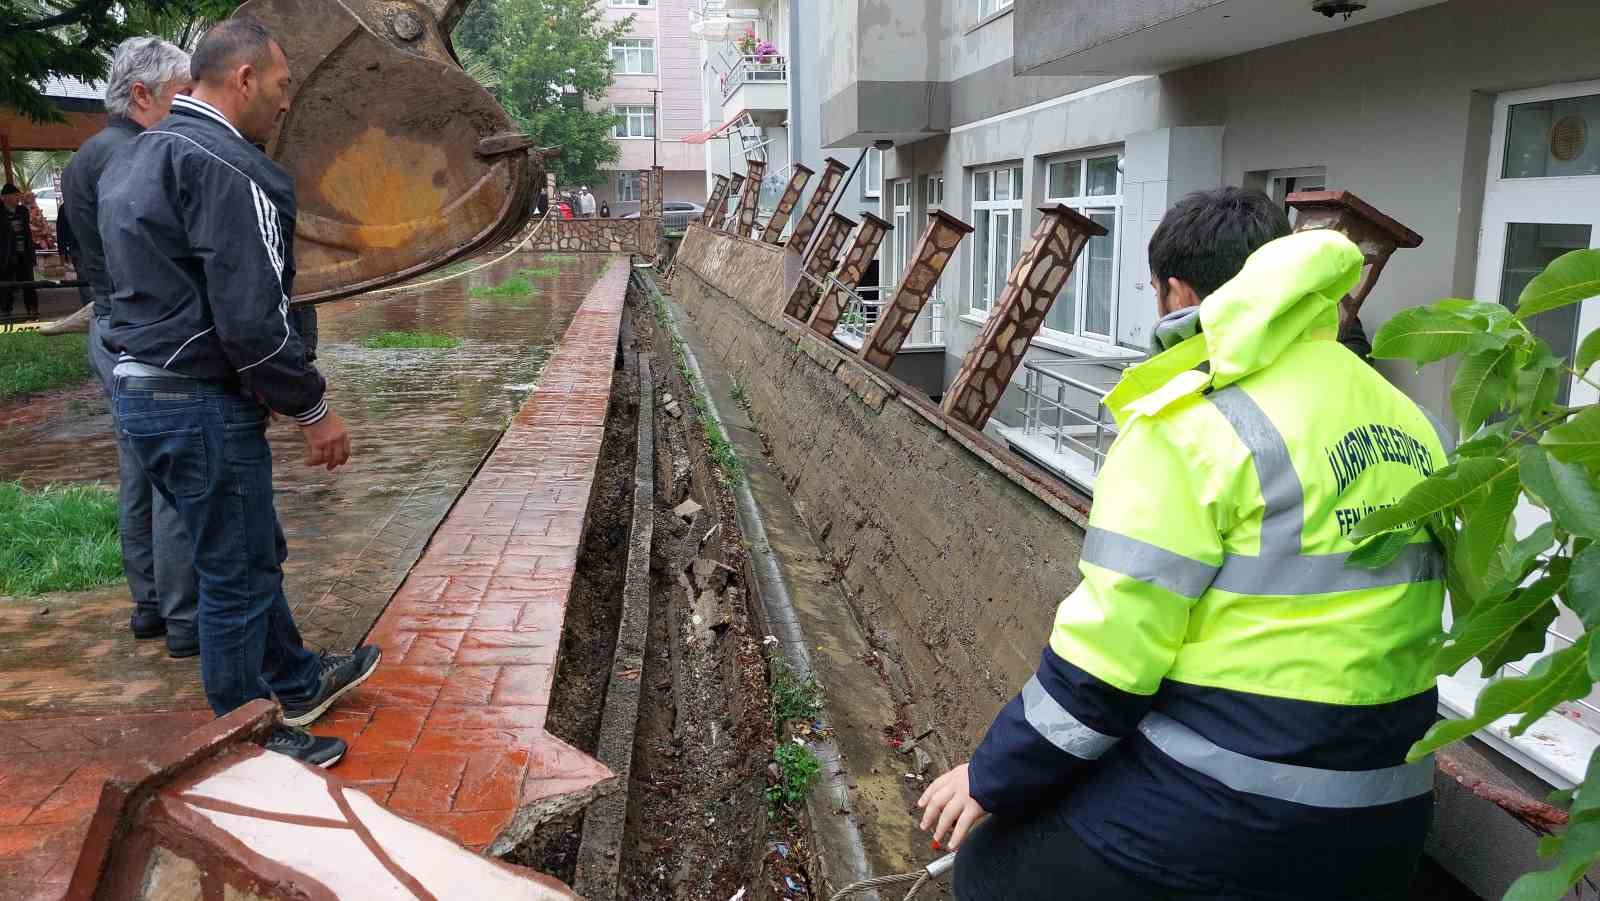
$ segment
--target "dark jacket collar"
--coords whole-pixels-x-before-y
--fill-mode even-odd
[[[219,124],[235,137],[244,140],[242,135],[234,125],[215,107],[205,102],[186,95],[178,95],[173,99],[172,114],[193,117]]]

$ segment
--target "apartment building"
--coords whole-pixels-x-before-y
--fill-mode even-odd
[[[667,201],[704,201],[705,146],[685,142],[684,138],[703,129],[701,118],[703,105],[698,41],[689,33],[691,5],[698,0],[599,0],[610,23],[634,16],[631,33],[611,46],[616,75],[612,86],[602,103],[620,118],[613,131],[621,152],[618,160],[602,171],[601,183],[591,186],[597,199],[608,203],[614,216],[638,211],[640,198],[639,171],[658,164],[665,169],[664,196]]]
[[[934,204],[976,227],[941,280],[945,379],[948,383],[987,317],[1045,204],[1065,203],[1104,226],[1063,288],[989,430],[1080,489],[1092,492],[1097,458],[1112,436],[1098,404],[1100,391],[1147,348],[1156,310],[1145,251],[1150,234],[1169,206],[1190,191],[1229,185],[1256,187],[1279,199],[1299,189],[1348,189],[1424,237],[1422,247],[1397,251],[1361,312],[1369,335],[1402,308],[1453,295],[1512,303],[1533,273],[1568,249],[1600,246],[1600,69],[1600,6],[1588,0],[1533,0],[1511,7],[1497,0],[1123,0],[823,0],[820,72],[820,145],[836,157],[886,139],[879,212],[897,226],[882,250],[886,284],[894,280]],[[1539,866],[1528,830],[1449,783],[1443,786],[1432,852],[1478,893],[1498,898],[1516,874]],[[1590,697],[1546,718],[1526,737],[1485,729],[1478,748],[1509,781],[1532,793],[1577,782],[1600,739],[1600,698]],[[1387,378],[1449,422],[1450,370],[1379,363]],[[1536,331],[1562,353],[1600,323],[1600,299],[1531,320]],[[1441,714],[1469,711],[1484,683],[1475,674],[1441,679]],[[1566,612],[1550,630],[1549,647],[1570,644],[1577,622]],[[1595,388],[1575,379],[1561,389],[1576,404],[1596,401]]]

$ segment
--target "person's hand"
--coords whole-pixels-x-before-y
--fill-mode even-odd
[[[932,782],[918,800],[917,805],[923,812],[919,827],[926,832],[932,827],[935,848],[942,847],[953,851],[957,849],[972,827],[990,814],[970,796],[968,764],[961,764],[944,773]]]
[[[325,465],[330,472],[347,462],[351,454],[349,437],[341,417],[330,409],[324,418],[309,426],[301,427],[307,450],[306,466]]]

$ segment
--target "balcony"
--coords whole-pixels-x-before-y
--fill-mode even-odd
[[[1024,362],[1023,406],[1016,411],[1023,418],[1020,426],[995,426],[1012,450],[1092,495],[1098,473],[1117,434],[1116,424],[1103,402],[1117,372],[1133,364],[1092,359]]]
[[[1349,18],[1327,17],[1313,10],[1310,0],[1123,0],[1114,4],[1096,0],[1015,0],[1014,72],[1019,75],[1059,76],[1159,74],[1353,26],[1438,4],[1444,0],[1367,0],[1367,7]]]
[[[787,120],[788,96],[788,61],[782,56],[744,56],[739,58],[725,77],[722,85],[724,118],[730,120],[748,112],[757,125],[772,126],[783,124]]]

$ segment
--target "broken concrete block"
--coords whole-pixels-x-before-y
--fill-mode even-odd
[[[693,518],[695,514],[702,510],[703,506],[695,501],[691,498],[686,500],[673,509],[675,515],[687,520]]]

